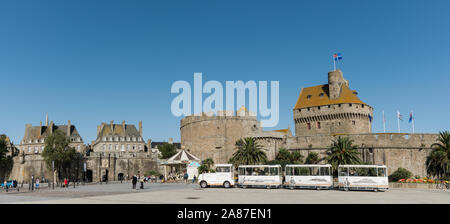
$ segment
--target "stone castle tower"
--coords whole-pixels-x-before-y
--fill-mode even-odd
[[[237,111],[218,111],[217,115],[210,113],[204,113],[197,115],[185,116],[180,123],[181,143],[185,148],[187,150],[201,159],[212,158],[216,164],[223,163],[227,163],[235,150],[235,145],[236,141],[246,136],[251,136],[256,132],[262,130],[259,122],[255,114],[248,112],[244,107]]]
[[[321,134],[350,134],[371,133],[371,121],[373,117],[373,108],[359,99],[357,96],[357,92],[350,89],[348,81],[344,79],[343,74],[339,69],[328,73],[328,84],[304,88],[301,91],[294,109],[295,132],[296,136],[301,136]]]

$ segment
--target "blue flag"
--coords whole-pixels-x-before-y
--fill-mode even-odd
[[[372,117],[369,113],[368,118],[369,116],[369,121],[372,122]]]

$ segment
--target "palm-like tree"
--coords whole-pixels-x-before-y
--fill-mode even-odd
[[[240,165],[247,165],[264,164],[267,160],[267,156],[263,150],[262,151],[262,146],[256,143],[256,139],[252,137],[248,137],[248,138],[241,139],[237,141],[235,145],[236,145],[237,151],[235,152],[230,160],[230,163],[233,163],[235,166]]]
[[[447,176],[448,173],[450,173],[450,131],[439,132],[438,142],[431,145],[432,150],[428,156],[426,161],[427,171],[428,174],[439,178]]]
[[[328,163],[332,165],[334,171],[336,171],[338,166],[342,164],[360,164],[361,160],[359,156],[360,153],[358,152],[357,147],[356,145],[353,145],[353,140],[352,140],[348,137],[342,137],[338,136],[338,137],[335,141],[334,139],[332,144],[328,149],[326,153],[327,153],[327,159]]]

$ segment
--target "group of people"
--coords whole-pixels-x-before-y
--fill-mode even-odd
[[[138,175],[133,175],[132,178],[132,189],[136,189],[137,182],[139,181],[140,183],[140,189],[144,189],[144,182],[146,178],[145,176],[140,176],[139,172]]]

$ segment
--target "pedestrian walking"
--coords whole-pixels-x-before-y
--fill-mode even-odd
[[[192,182],[193,183],[195,183],[197,178],[196,179],[196,175],[194,175]]]
[[[64,187],[66,187],[67,189],[68,185],[68,180],[66,177],[64,180]]]

